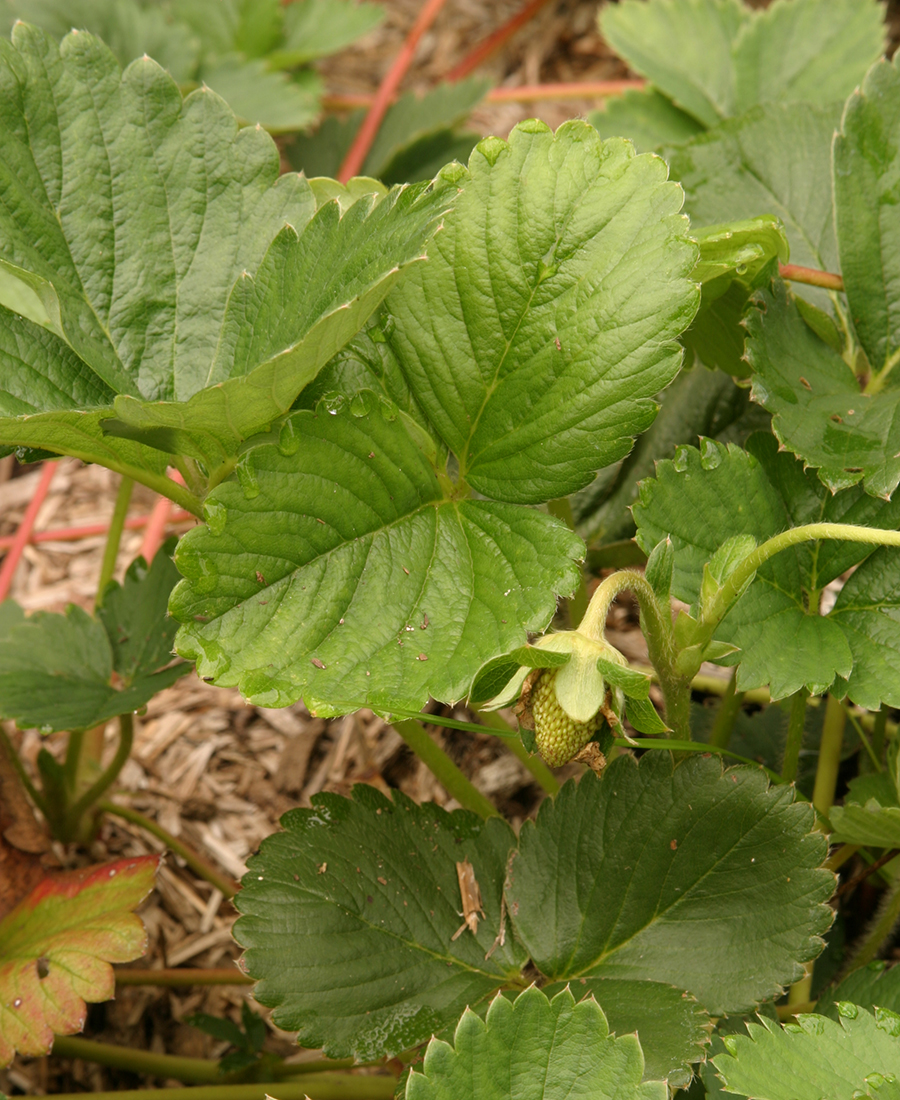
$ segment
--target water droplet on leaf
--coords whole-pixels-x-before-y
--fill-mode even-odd
[[[839,1002],[837,1005],[838,1012],[841,1017],[847,1019],[856,1019],[858,1015],[859,1011],[858,1007],[854,1004],[850,1002]]]
[[[225,527],[227,520],[227,508],[223,503],[211,500],[207,500],[203,506],[203,517],[211,533],[215,536],[221,535]]]
[[[244,497],[249,500],[258,496],[260,491],[258,479],[255,470],[253,466],[252,457],[248,454],[241,459],[236,468],[236,472]]]
[[[290,456],[294,454],[299,450],[300,444],[300,437],[295,425],[294,419],[290,418],[284,422],[279,433],[278,448],[280,453],[285,456]]]

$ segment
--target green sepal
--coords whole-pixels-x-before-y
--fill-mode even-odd
[[[652,587],[657,598],[664,606],[670,602],[672,580],[675,563],[675,556],[674,547],[670,538],[666,537],[653,548],[649,555],[645,568],[645,577]]]
[[[529,645],[515,648],[506,654],[494,658],[485,663],[475,675],[469,695],[469,702],[474,706],[480,706],[500,695],[520,668],[533,669],[555,668],[566,664],[572,655],[568,653],[559,653]]]
[[[603,677],[609,684],[622,690],[628,698],[646,699],[649,693],[650,679],[646,674],[600,657],[596,659],[596,667]]]
[[[642,698],[631,696],[626,703],[626,716],[631,725],[639,732],[648,735],[657,735],[671,732],[671,730],[662,719],[649,698]]]
[[[718,549],[704,566],[697,610],[701,621],[705,621],[712,606],[732,574],[757,547],[757,540],[750,534],[742,534],[730,537]],[[734,602],[745,592],[756,575],[754,571],[744,582],[734,596]]]

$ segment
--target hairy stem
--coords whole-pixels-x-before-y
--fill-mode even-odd
[[[900,876],[884,893],[874,920],[855,947],[839,977],[841,978],[874,960],[892,936],[900,917]]]
[[[129,807],[122,806],[105,799],[97,806],[101,811],[120,817],[137,825],[164,842],[171,850],[184,859],[186,864],[199,876],[219,890],[225,897],[232,898],[240,888],[239,884],[229,877],[218,872],[212,864],[188,845],[171,834],[150,818]]]
[[[81,818],[107,790],[117,778],[130,754],[133,742],[133,715],[129,713],[119,716],[119,741],[114,758],[98,778],[66,811],[66,830],[74,835]]]
[[[610,575],[596,588],[587,611],[578,629],[593,640],[602,640],[607,616],[613,601],[622,591],[630,590],[639,603],[642,630],[646,639],[650,658],[658,677],[665,704],[666,719],[675,737],[690,741],[690,680],[679,673],[676,668],[677,648],[669,608],[661,606],[651,585],[642,574],[632,570],[623,570]]]
[[[716,715],[710,738],[710,745],[718,751],[727,748],[731,738],[736,720],[740,712],[743,701],[743,692],[736,692],[736,670],[734,670],[727,683],[726,689]]]
[[[790,783],[795,780],[798,768],[799,756],[803,740],[808,692],[803,687],[791,697],[791,706],[785,750],[781,775],[784,781]]]
[[[119,549],[134,485],[133,479],[127,476],[121,476],[112,517],[110,523],[102,561],[95,602],[95,610],[101,606],[105,589],[113,578]]]
[[[813,806],[821,817],[827,819],[833,803],[842,751],[846,714],[839,700],[830,694],[827,701],[813,795]],[[825,825],[820,821],[818,827],[825,832]]]
[[[559,792],[559,783],[553,774],[538,756],[528,752],[518,736],[505,739],[505,744],[511,753],[522,762],[546,793],[552,796]],[[479,711],[479,716],[485,725],[496,730],[510,730],[509,724],[505,721],[499,713],[492,711]]]
[[[428,734],[421,722],[411,719],[393,722],[393,727],[450,794],[463,806],[485,817],[498,815],[497,809],[470,781],[450,758]]]

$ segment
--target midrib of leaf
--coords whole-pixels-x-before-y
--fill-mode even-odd
[[[805,227],[794,217],[793,213],[783,200],[778,197],[771,185],[758,174],[755,168],[751,167],[747,162],[743,160],[744,166],[748,172],[759,184],[766,193],[770,195],[773,201],[777,204],[797,230],[798,234],[808,246],[819,265],[823,267],[823,261],[818,246],[814,245],[807,235]]]
[[[738,846],[746,842],[754,830],[762,824],[762,820],[757,820],[750,831],[746,832],[701,875],[693,880],[689,890],[662,910],[657,906],[652,917],[643,924],[632,935],[618,943],[612,950],[608,950],[610,939],[615,929],[615,923],[611,928],[600,954],[578,972],[568,973],[565,980],[594,976],[588,973],[646,931],[649,927],[686,901],[688,895],[701,885]],[[741,784],[734,784],[732,790],[726,790],[724,798],[710,806],[705,812],[704,817],[722,808],[728,800],[735,797],[741,788]],[[616,918],[618,922],[625,905],[628,893],[636,876],[632,875]],[[587,920],[582,918],[576,944],[576,949],[581,940]],[[692,825],[685,839],[699,826],[703,818],[698,818]],[[589,896],[592,900],[600,886],[600,882],[596,882]],[[649,834],[642,851],[645,851],[650,839]],[[577,950],[573,950],[570,960],[574,959]],[[626,821],[623,817],[621,827],[625,827]]]

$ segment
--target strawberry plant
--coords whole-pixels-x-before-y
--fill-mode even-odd
[[[237,900],[243,964],[276,1023],[335,1060],[411,1062],[400,1087],[406,1097],[665,1096],[671,1088],[759,1097],[894,1095],[900,1055],[900,1003],[891,974],[865,968],[887,946],[900,913],[900,886],[885,857],[899,847],[896,738],[886,710],[900,706],[900,539],[893,406],[897,344],[895,176],[900,108],[898,65],[881,60],[877,5],[838,3],[833,27],[818,0],[781,0],[759,15],[727,0],[657,0],[610,7],[603,26],[654,82],[639,110],[694,119],[661,135],[667,161],[577,121],[552,131],[534,119],[412,187],[283,176],[269,135],[245,128],[208,88],[183,97],[170,75],[146,57],[122,70],[100,40],[81,32],[56,41],[24,23],[1,45],[0,440],[8,447],[97,461],[168,496],[201,518],[168,558],[103,594],[97,615],[32,616],[4,604],[0,648],[0,710],[23,725],[72,730],[73,764],[45,763],[32,799],[64,840],[89,836],[101,783],[78,776],[78,733],[110,717],[129,713],[193,662],[200,675],[269,708],[302,700],[320,716],[369,707],[389,716],[464,807],[450,812],[365,786],[289,812],[253,860]],[[426,701],[469,702],[554,794],[516,834],[429,738],[420,723]],[[660,401],[669,426],[641,456],[667,455],[633,492],[620,480],[646,567],[605,575],[587,600],[583,543],[566,519],[599,529],[596,507],[642,433],[653,433]],[[835,872],[861,849],[885,884],[882,909],[840,960],[844,979],[814,1005],[815,963],[831,934]],[[765,745],[747,720],[748,759],[731,762],[742,694],[760,691],[785,705],[785,727]],[[638,606],[650,665],[634,668],[606,636],[609,607],[628,590]],[[735,439],[685,439],[684,409],[706,386],[727,397]],[[672,27],[700,19],[722,39],[716,69],[671,59]],[[705,661],[735,669],[707,742],[691,694]],[[259,1070],[259,1027],[249,1015],[243,1032],[202,1021],[234,1042],[231,1067]],[[867,755],[842,807],[834,807],[848,719]],[[816,701],[822,711],[811,801],[796,787]],[[591,770],[560,788],[532,752],[554,766],[581,759]],[[568,597],[568,629],[549,630],[560,597]],[[491,713],[515,703],[519,731]],[[680,379],[685,346],[697,365]]]

